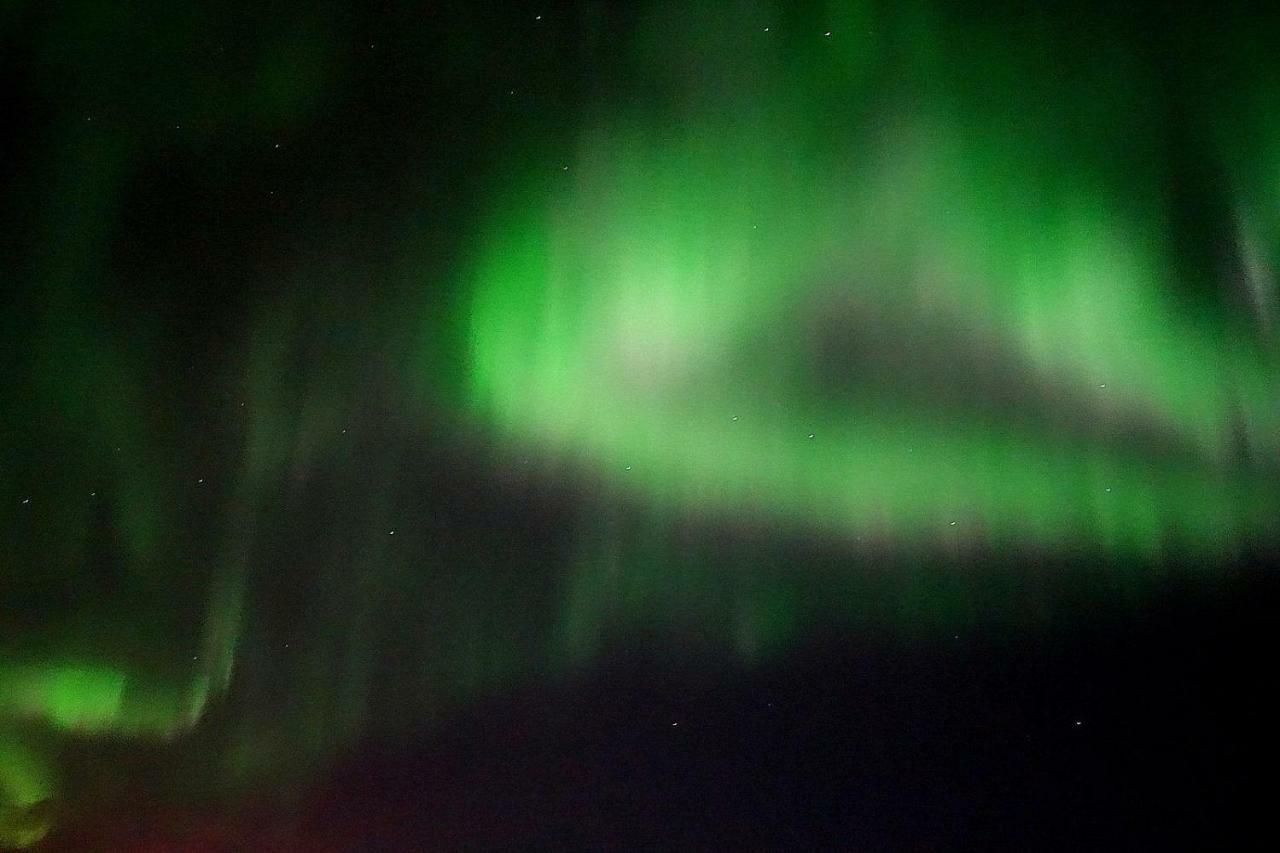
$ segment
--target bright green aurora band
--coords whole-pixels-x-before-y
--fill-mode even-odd
[[[167,741],[196,730],[217,698],[244,707],[225,733],[203,735],[219,752],[215,771],[239,782],[293,760],[309,768],[372,725],[372,677],[384,631],[423,660],[398,670],[396,721],[404,725],[483,691],[590,660],[607,637],[657,626],[710,625],[744,659],[780,649],[825,616],[867,613],[867,597],[828,583],[824,603],[798,604],[812,590],[780,553],[723,572],[714,549],[675,549],[660,531],[688,519],[818,535],[849,547],[840,577],[855,578],[866,560],[905,560],[903,595],[927,599],[903,613],[965,609],[917,585],[935,556],[940,577],[964,554],[1087,553],[1115,568],[1183,555],[1208,561],[1274,542],[1280,505],[1280,355],[1275,268],[1280,259],[1280,74],[1265,49],[1205,39],[1188,54],[1181,112],[1170,118],[1158,68],[1135,60],[1123,36],[1058,37],[1050,19],[958,29],[927,3],[833,3],[789,15],[766,5],[729,27],[717,5],[651,16],[611,55],[631,83],[587,112],[571,147],[531,144],[467,240],[448,323],[431,289],[428,354],[405,359],[400,388],[440,387],[500,467],[533,458],[549,479],[593,484],[566,566],[528,568],[556,588],[541,598],[500,570],[510,558],[492,550],[450,566],[434,533],[410,531],[379,484],[316,536],[289,538],[309,476],[328,465],[362,484],[368,457],[341,460],[368,369],[361,348],[326,360],[323,378],[290,374],[307,340],[353,324],[338,302],[310,317],[286,296],[257,307],[243,378],[228,383],[248,415],[222,514],[199,548],[185,547],[182,438],[158,442],[138,412],[174,404],[147,398],[145,344],[121,341],[90,308],[129,146],[63,144],[40,222],[48,258],[33,265],[32,288],[49,312],[26,328],[36,421],[55,425],[59,463],[57,512],[19,528],[62,583],[87,563],[98,483],[110,483],[122,559],[167,603],[185,597],[191,636],[173,643],[162,626],[107,612],[25,643],[6,635],[0,661],[0,847],[33,845],[51,826],[39,804],[60,796],[59,743],[100,734]],[[263,71],[261,85],[209,126],[285,127],[312,106],[305,80],[290,89],[289,67],[320,67],[325,38],[304,28]],[[284,652],[252,580],[306,537],[316,602],[300,608],[313,650]],[[1223,222],[1186,224],[1172,190],[1187,172],[1168,138],[1190,122],[1229,202]],[[463,329],[462,380],[439,374],[440,328]],[[1232,91],[1193,70],[1231,68]],[[2,471],[5,487],[24,482],[16,460]],[[6,566],[6,596],[26,576]],[[527,613],[529,601],[550,601],[553,613]],[[374,322],[361,333],[374,338],[395,324]],[[156,102],[186,97],[177,83]],[[420,271],[378,270],[389,280]]]
[[[1171,545],[1216,553],[1275,525],[1280,437],[1272,257],[1279,187],[1273,167],[1260,189],[1264,214],[1241,208],[1235,246],[1248,273],[1248,311],[1179,299],[1179,251],[1164,187],[1175,177],[1133,149],[1145,123],[1143,84],[1098,61],[1095,81],[1022,82],[1026,88],[987,102],[984,85],[1019,80],[1019,57],[970,56],[971,46],[933,44],[924,28],[913,43],[919,52],[886,91],[875,67],[891,42],[858,28],[835,41],[815,32],[792,62],[753,63],[733,66],[732,50],[704,61],[733,81],[718,99],[719,75],[659,124],[623,112],[592,127],[557,181],[535,180],[506,200],[482,237],[470,276],[471,401],[508,438],[576,458],[661,506],[740,511],[890,539],[1008,543],[1091,543],[1113,552],[1155,555]]]

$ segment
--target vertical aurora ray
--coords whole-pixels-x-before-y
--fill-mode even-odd
[[[217,429],[185,421],[193,360],[174,353],[162,307],[150,282],[129,281],[125,274],[136,237],[121,238],[135,192],[146,186],[155,159],[170,142],[155,132],[155,116],[166,115],[162,125],[180,132],[182,119],[168,119],[175,104],[198,104],[204,120],[192,122],[187,138],[198,146],[216,131],[278,129],[305,118],[318,82],[306,73],[324,74],[324,26],[284,33],[238,99],[210,98],[200,74],[173,49],[194,32],[209,32],[210,20],[194,10],[153,10],[145,45],[122,61],[114,46],[138,40],[134,14],[73,2],[47,12],[22,2],[3,5],[5,47],[19,56],[21,80],[42,96],[60,92],[51,120],[14,137],[21,149],[3,205],[6,271],[0,331],[9,365],[0,389],[7,418],[0,450],[0,488],[17,509],[0,518],[8,548],[0,562],[0,847],[27,847],[46,835],[63,789],[58,767],[67,743],[130,738],[143,743],[171,743],[192,731],[230,682],[239,640],[244,566],[231,557],[213,566],[222,522],[193,521],[204,499],[191,487],[206,483],[192,465]]]

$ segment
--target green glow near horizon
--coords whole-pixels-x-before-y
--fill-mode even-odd
[[[239,583],[223,581],[212,593],[200,644],[187,672],[166,675],[159,671],[145,672],[138,666],[112,660],[112,651],[80,648],[73,653],[52,651],[21,654],[10,650],[0,654],[0,720],[42,721],[56,729],[79,735],[108,733],[166,739],[191,728],[199,721],[210,698],[228,687],[235,656],[242,603]]]
[[[0,846],[20,848],[34,844],[46,835],[51,827],[49,816],[37,813],[34,807],[56,794],[56,781],[45,757],[28,747],[20,736],[12,736],[0,727]]]
[[[60,660],[46,656],[0,655],[0,846],[25,847],[37,843],[52,827],[49,815],[32,810],[59,794],[51,756],[43,749],[26,743],[27,734],[17,734],[24,726],[47,725],[51,730],[74,737],[107,735],[167,741],[193,728],[203,716],[209,701],[227,687],[234,655],[240,602],[234,591],[216,590],[204,631],[204,662],[193,661],[194,674],[176,680],[136,667],[117,666],[91,657],[87,650],[79,660]]]

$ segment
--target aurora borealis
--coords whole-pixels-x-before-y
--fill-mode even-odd
[[[1098,601],[1144,613],[1176,583],[1214,591],[1273,551],[1280,531],[1280,68],[1267,37],[1280,21],[1232,6],[1147,19],[1137,10],[901,2],[504,4],[459,10],[336,2],[235,12],[215,4],[36,4],[0,2],[0,37],[16,122],[2,144],[5,374],[0,583],[0,847],[63,849],[138,808],[134,835],[150,839],[154,815],[205,815],[204,824],[241,826],[249,802],[302,811],[339,762],[372,745],[424,742],[522,690],[565,689],[636,650],[728,679],[790,666],[816,642],[846,651],[872,639],[915,647],[980,634],[1015,647],[1042,632],[1089,624]]]
[[[531,223],[503,221],[477,273],[473,326],[474,391],[509,431],[592,457],[611,479],[636,481],[658,501],[750,507],[803,519],[827,519],[890,536],[940,536],[957,515],[993,535],[1100,540],[1117,548],[1155,549],[1173,531],[1197,546],[1225,544],[1274,517],[1269,475],[1274,473],[1275,382],[1268,357],[1226,345],[1237,338],[1228,321],[1181,316],[1160,300],[1159,276],[1168,266],[1101,206],[1063,213],[1071,202],[1056,204],[1044,225],[1014,201],[995,200],[996,216],[968,210],[929,215],[934,199],[976,197],[965,189],[962,158],[937,164],[938,132],[925,145],[907,135],[889,140],[887,163],[822,164],[777,183],[760,163],[788,162],[782,152],[752,151],[750,142],[787,123],[770,115],[761,126],[706,133],[719,141],[741,133],[742,165],[663,139],[661,158],[643,159],[644,142],[625,138],[615,150],[582,154],[581,178]],[[868,174],[884,186],[832,187],[823,174]],[[938,186],[914,187],[900,174],[938,176]],[[777,346],[777,326],[793,330],[795,346]],[[807,163],[802,147],[783,138],[778,147]],[[994,397],[1002,408],[997,423],[987,405]],[[927,162],[896,164],[892,159],[917,156]],[[828,248],[836,232],[849,241]]]
[[[965,66],[963,44],[931,44],[930,26],[897,22],[906,32],[868,30],[840,46],[811,35],[794,57],[769,56],[738,69],[731,59],[768,33],[747,33],[685,47],[728,77],[709,84],[732,94],[696,91],[649,132],[623,108],[586,132],[560,182],[540,181],[499,209],[470,277],[473,399],[505,429],[569,453],[587,454],[611,479],[628,480],[660,503],[721,503],[909,537],[942,535],[958,514],[982,536],[1100,541],[1108,547],[1154,550],[1171,534],[1197,547],[1220,547],[1271,524],[1277,449],[1276,342],[1270,326],[1273,281],[1224,306],[1179,298],[1177,281],[1190,275],[1165,189],[1174,179],[1160,160],[1134,164],[1132,128],[1161,125],[1158,106],[1132,102],[1143,91],[1095,91],[1061,79],[995,95],[975,83],[1045,62],[1034,44]],[[921,68],[877,68],[895,34],[934,53]],[[1220,258],[1216,275],[1244,277],[1251,216],[1237,213],[1234,260]],[[1054,135],[1089,114],[1110,136]],[[1122,79],[1105,54],[1089,70],[1104,80]],[[868,68],[847,74],[851,53]]]

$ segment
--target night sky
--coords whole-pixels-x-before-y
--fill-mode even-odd
[[[1128,4],[897,0],[476,3],[0,1],[0,415],[0,848],[46,851],[791,850],[1224,850],[1245,833],[1274,833],[1275,625],[1280,584],[1280,14],[1229,1],[1151,15]]]

